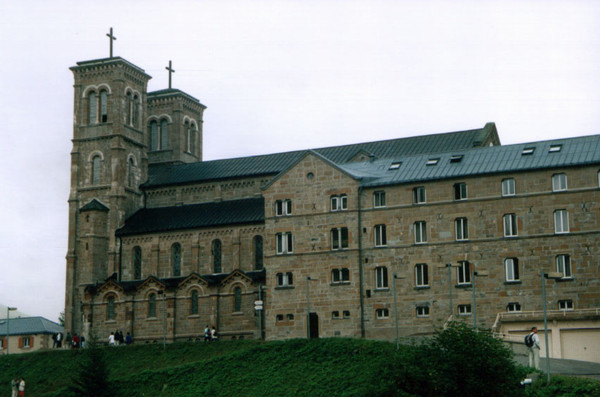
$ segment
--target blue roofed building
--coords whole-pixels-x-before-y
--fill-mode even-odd
[[[21,317],[5,319],[0,319],[0,345],[2,354],[13,354],[26,353],[40,350],[53,348],[53,335],[59,333],[64,333],[64,328],[58,324],[39,316],[37,317]]]

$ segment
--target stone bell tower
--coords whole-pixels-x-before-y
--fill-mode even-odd
[[[150,78],[143,70],[122,58],[112,56],[112,42],[115,38],[110,31],[111,45],[110,58],[79,62],[69,69],[74,73],[74,95],[73,148],[71,154],[71,181],[69,199],[69,230],[67,262],[65,317],[65,329],[69,332],[82,332],[81,304],[83,300],[85,286],[102,281],[117,271],[119,248],[114,231],[123,224],[124,219],[143,206],[143,198],[138,186],[147,179],[148,166],[147,147],[148,140],[145,123],[147,108],[147,85]]]

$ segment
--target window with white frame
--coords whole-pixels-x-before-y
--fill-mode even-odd
[[[426,222],[424,221],[417,221],[414,225],[415,243],[418,244],[422,244],[427,242],[427,233]]]
[[[374,230],[374,234],[375,246],[378,247],[386,246],[387,244],[386,225],[384,224],[380,224],[382,225],[375,225]]]
[[[380,309],[376,309],[376,315],[377,319],[385,319],[389,318],[389,309],[385,308],[378,308]]]
[[[374,205],[375,208],[384,207],[386,206],[386,202],[385,191],[377,191],[373,193]]]
[[[429,317],[429,315],[430,311],[429,306],[417,306],[416,309],[416,317]]]
[[[467,187],[466,183],[462,182],[464,183],[457,183],[453,185],[454,193],[454,200],[466,200],[467,198]]]
[[[276,286],[279,287],[286,287],[293,286],[293,273],[291,272],[282,272],[276,274]]]
[[[521,304],[518,302],[509,302],[507,306],[507,312],[521,312]]]
[[[502,196],[506,197],[507,196],[512,196],[516,194],[516,189],[515,182],[514,178],[508,178],[502,180]]]
[[[424,287],[429,286],[428,273],[428,265],[424,263],[420,263],[415,265],[415,285],[418,287]]]
[[[455,232],[456,240],[459,241],[463,240],[467,240],[469,239],[468,230],[468,223],[467,218],[456,218],[455,221]]]
[[[288,199],[284,199],[286,200],[278,200],[275,202],[276,212],[276,216],[282,216],[291,215],[292,213],[292,201]]]
[[[346,210],[348,209],[348,200],[347,195],[343,194],[341,195],[334,195],[330,197],[331,207],[331,212]]]
[[[282,233],[276,233],[276,250],[277,254],[284,254],[293,253],[293,237],[291,232],[286,232]]]
[[[567,190],[567,177],[565,173],[557,173],[559,174],[554,174],[552,177],[552,189],[554,192],[563,191]]]
[[[507,214],[503,215],[504,235],[506,237],[513,237],[518,236],[517,219],[517,218],[516,214],[512,213],[511,214]]]
[[[520,280],[519,271],[518,259],[516,258],[507,258],[504,260],[506,280],[508,282],[513,282],[518,281]]]
[[[555,234],[556,233],[568,233],[570,229],[569,228],[569,220],[568,211],[565,209],[560,209],[562,210],[558,210],[554,211]]]
[[[426,192],[425,187],[421,186],[413,188],[413,200],[414,204],[421,204],[426,203]]]
[[[562,274],[562,279],[567,279],[572,278],[572,270],[570,258],[570,255],[566,254],[561,254],[556,256],[556,271]]]
[[[559,300],[558,302],[558,306],[559,310],[566,310],[564,311],[572,310],[574,309],[573,302],[573,301],[569,299],[567,300]]]
[[[21,338],[21,342],[19,347],[24,348],[30,348],[32,344],[32,337],[28,336]]]
[[[381,266],[377,267],[376,267],[375,271],[376,281],[376,289],[387,289],[389,284],[388,283],[388,274],[387,267]]]
[[[467,261],[458,261],[459,265],[457,268],[457,280],[459,285],[464,284],[470,284],[471,282],[471,274],[470,263]]]
[[[342,268],[340,269],[332,269],[332,282],[333,284],[342,283],[348,283],[349,281],[349,269],[347,268]]]
[[[462,316],[472,315],[471,305],[469,304],[460,304],[462,305],[458,305],[458,314]]]
[[[338,250],[348,248],[348,227],[342,227],[340,228],[335,228],[331,229],[331,250]]]

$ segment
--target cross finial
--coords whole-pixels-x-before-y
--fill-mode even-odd
[[[176,72],[174,71],[176,70],[172,69],[172,62],[173,61],[169,60],[169,66],[165,69],[169,71],[169,73],[168,88],[171,89],[172,87],[172,73]]]
[[[111,26],[110,31],[110,33],[109,34],[105,34],[108,36],[110,40],[110,58],[114,57],[113,56],[113,40],[114,42],[117,38],[113,35],[113,29]]]

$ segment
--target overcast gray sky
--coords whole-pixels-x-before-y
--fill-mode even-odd
[[[73,100],[73,77],[68,68],[78,61],[102,58],[109,56],[108,31],[113,26],[116,38],[114,53],[139,66],[152,76],[149,90],[166,89],[168,60],[174,61],[173,87],[182,89],[206,105],[204,129],[204,158],[208,160],[478,128],[494,120],[503,144],[600,133],[600,1],[571,0],[467,1],[306,0],[130,1],[0,0],[0,127],[1,141],[0,172],[0,303],[18,307],[20,311],[56,320],[64,305],[65,273]]]

